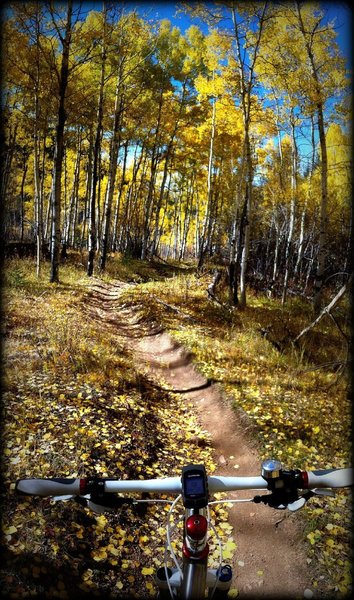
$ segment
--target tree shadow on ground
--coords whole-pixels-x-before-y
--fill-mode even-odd
[[[61,598],[73,599],[82,598],[89,600],[91,598],[126,600],[131,599],[131,591],[119,592],[115,583],[121,579],[119,569],[112,567],[107,561],[95,562],[90,555],[91,549],[87,544],[85,549],[81,548],[78,558],[72,555],[65,562],[48,558],[43,554],[28,553],[24,552],[18,554],[7,550],[2,553],[2,597],[12,598],[23,598],[27,597],[40,599]],[[83,576],[89,570],[94,571],[96,582],[85,588]],[[100,580],[104,576],[104,587],[100,586]],[[142,594],[141,600],[146,600]]]

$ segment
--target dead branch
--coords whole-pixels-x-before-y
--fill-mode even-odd
[[[218,304],[225,310],[228,312],[231,312],[231,307],[226,305],[221,301],[219,299],[216,295],[216,289],[222,278],[222,274],[223,274],[222,270],[218,269],[216,269],[214,275],[212,283],[207,287],[207,294],[209,299],[214,301]]]
[[[299,340],[302,337],[317,325],[321,321],[323,317],[327,314],[329,315],[331,311],[339,301],[345,293],[351,284],[353,279],[353,272],[349,278],[347,282],[339,291],[336,295],[326,307],[322,310],[318,316],[312,323],[302,330],[298,336],[291,342],[295,345]]]
[[[171,305],[163,301],[153,294],[149,294],[157,303],[162,304],[165,308],[178,314],[182,317],[188,319],[193,320],[191,316],[186,313],[183,312],[173,305]]]

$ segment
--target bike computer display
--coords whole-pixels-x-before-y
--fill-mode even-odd
[[[204,465],[194,465],[192,464],[182,468],[182,491],[183,503],[186,508],[201,508],[207,506],[208,502],[208,491],[206,471]]]

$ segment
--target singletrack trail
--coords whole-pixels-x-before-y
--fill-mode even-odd
[[[133,307],[119,307],[117,301],[121,292],[130,285],[118,282],[114,285],[109,285],[97,279],[92,281],[92,287],[87,297],[85,307],[92,318],[100,319],[107,326],[114,327],[118,336],[133,353],[137,367],[160,385],[162,379],[171,391],[181,393],[181,402],[188,401],[194,404],[198,419],[203,429],[209,433],[216,463],[218,464],[217,473],[221,475],[258,475],[260,471],[260,460],[241,420],[231,408],[219,387],[207,381],[197,370],[193,364],[190,354],[157,325],[140,323]],[[233,586],[239,590],[239,598],[303,598],[305,589],[311,589],[312,574],[306,560],[306,555],[302,540],[301,525],[298,516],[287,511],[277,511],[263,505],[248,503],[235,504],[229,512],[229,521],[233,528],[233,536],[237,545],[233,567]],[[251,497],[250,492],[237,492],[237,497]],[[229,495],[236,497],[234,492]]]

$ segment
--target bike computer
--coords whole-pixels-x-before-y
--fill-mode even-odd
[[[208,492],[207,477],[204,465],[197,465],[191,464],[182,468],[182,493],[183,503],[186,508],[202,508],[207,506],[208,502]]]

